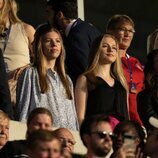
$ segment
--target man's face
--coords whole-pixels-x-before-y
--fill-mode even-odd
[[[38,115],[34,117],[31,121],[28,126],[28,133],[30,133],[31,135],[31,133],[40,129],[45,130],[52,130],[52,121],[50,117],[51,116],[49,116],[46,114],[38,114]]]
[[[50,23],[52,27],[54,25],[54,21],[55,17],[54,11],[51,6],[47,5],[49,6],[46,6],[46,19],[49,23],[49,25]]]
[[[61,152],[61,148],[59,140],[55,139],[54,139],[50,141],[38,141],[38,143],[34,150],[32,151],[31,152],[31,156],[34,158],[60,158],[61,154],[60,156]]]
[[[112,130],[111,125],[107,122],[102,121],[97,124],[93,124],[91,128],[91,133],[88,138],[89,142],[87,145],[88,149],[89,147],[91,152],[92,151],[95,156],[99,156],[102,157],[107,155],[110,151],[112,147],[112,140],[109,134],[112,134]],[[106,133],[107,134],[102,134],[102,133]]]
[[[115,35],[119,42],[119,48],[122,49],[128,49],[130,46],[134,35],[134,31],[135,32],[133,27],[130,23],[126,22],[120,22],[116,28],[114,32],[114,36]]]
[[[9,138],[9,121],[6,117],[5,119],[1,119],[0,122],[0,148],[4,146],[8,140]]]
[[[151,131],[148,136],[146,145],[145,146],[145,150],[144,150],[147,155],[150,156],[157,156],[158,158],[158,129],[155,129]]]
[[[70,157],[74,149],[75,141],[73,136],[70,131],[69,131],[66,129],[63,128],[59,130],[58,133],[58,137],[61,142],[62,146],[62,154],[67,157]]]
[[[48,5],[47,7],[46,5],[46,19],[49,23],[50,25],[58,29],[59,31],[61,29],[59,25],[58,19],[57,18],[57,14],[54,10],[52,6]]]

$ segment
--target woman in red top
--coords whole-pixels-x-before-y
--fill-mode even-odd
[[[109,20],[107,26],[107,32],[109,32],[116,36],[119,42],[119,49],[121,56],[122,64],[124,72],[124,74],[127,80],[129,87],[129,111],[131,120],[133,120],[137,121],[141,124],[142,124],[137,111],[137,103],[136,99],[137,95],[143,88],[144,87],[143,82],[144,78],[144,74],[142,66],[139,61],[139,60],[127,54],[127,51],[130,46],[135,32],[134,27],[135,24],[134,23],[132,19],[126,15],[113,15]]]

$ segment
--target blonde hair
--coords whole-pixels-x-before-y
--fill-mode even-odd
[[[6,25],[8,21],[8,19],[11,24],[19,23],[22,21],[18,18],[17,13],[18,9],[17,4],[15,0],[3,0],[3,4],[4,3],[2,8],[0,10],[0,33],[3,33],[5,29]]]
[[[49,32],[55,32],[59,35],[61,42],[61,52],[59,56],[56,60],[55,66],[56,70],[58,73],[62,83],[66,91],[66,92],[68,99],[72,99],[72,96],[70,86],[70,82],[66,74],[65,69],[65,51],[61,35],[60,35],[59,31],[52,27],[48,24],[42,24],[44,25],[40,25],[36,31],[35,36],[35,38],[33,44],[33,50],[35,55],[34,62],[34,66],[37,67],[38,72],[39,76],[39,80],[41,91],[41,93],[45,93],[48,89],[49,87],[48,83],[47,70],[47,64],[46,66],[47,61],[43,51],[42,48],[42,39],[43,35],[44,35]]]
[[[89,67],[85,73],[83,75],[87,76],[89,80],[93,83],[95,83],[95,79],[98,71],[100,55],[101,52],[100,51],[101,45],[103,41],[103,39],[109,37],[113,39],[116,43],[117,51],[118,54],[115,62],[113,64],[112,62],[111,68],[111,72],[110,72],[112,77],[117,80],[120,81],[120,82],[126,91],[128,92],[128,87],[127,82],[124,75],[122,67],[122,65],[119,52],[119,45],[117,40],[113,35],[109,34],[108,35],[107,33],[102,36],[98,37],[93,44],[91,50],[90,54],[91,54],[90,60],[89,63]]]
[[[1,110],[0,111],[0,121],[4,120],[5,119],[10,120],[9,116],[4,112]]]

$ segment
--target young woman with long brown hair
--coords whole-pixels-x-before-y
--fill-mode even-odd
[[[78,124],[75,107],[74,102],[73,91],[73,87],[72,83],[70,79],[67,75],[65,71],[65,67],[64,63],[65,57],[65,52],[61,36],[59,32],[54,28],[53,28],[47,24],[43,24],[36,30],[34,43],[33,44],[33,49],[35,56],[33,66],[26,69],[22,75],[19,79],[17,90],[17,119],[21,121],[26,121],[29,113],[36,107],[44,107],[48,108],[51,112],[54,119],[54,127],[63,127],[68,128],[74,130],[78,130]]]

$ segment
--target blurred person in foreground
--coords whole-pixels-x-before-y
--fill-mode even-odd
[[[143,129],[139,124],[139,123],[135,121],[134,121],[127,120],[123,121],[118,124],[117,125],[114,130],[114,134],[115,136],[113,140],[113,149],[114,151],[111,157],[112,158],[132,158],[139,158],[143,157],[143,154],[145,142],[145,133]]]
[[[10,119],[8,115],[2,111],[0,109],[0,149],[6,144],[9,138],[9,123]]]
[[[87,153],[85,157],[88,158],[97,158],[95,157],[109,158],[112,152],[112,142],[113,136],[112,127],[110,123],[110,118],[107,116],[103,114],[104,115],[94,115],[86,117],[83,121],[80,128],[80,136],[83,143],[87,149]]]
[[[62,156],[65,158],[70,158],[74,157],[72,156],[74,149],[74,147],[75,143],[76,143],[74,138],[71,132],[69,132],[71,131],[65,128],[60,128],[55,130],[54,129],[53,134],[60,140],[62,147]]]
[[[148,133],[147,141],[145,147],[144,151],[147,156],[150,156],[150,158],[158,158],[158,119],[152,116],[153,117],[148,118],[150,119],[148,120],[150,124],[153,128],[152,127]]]
[[[35,108],[30,114],[27,121],[27,127],[26,138],[32,133],[40,129],[52,130],[53,122],[53,118],[49,110],[48,110],[44,108]],[[28,157],[27,152],[27,145],[26,140],[17,140],[13,141],[8,141],[6,145],[0,150],[0,158],[21,158],[23,155],[23,158]]]
[[[61,158],[61,147],[60,140],[58,138],[54,136],[52,131],[44,130],[38,130],[29,135],[27,139],[28,152],[29,158]]]

